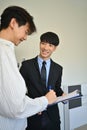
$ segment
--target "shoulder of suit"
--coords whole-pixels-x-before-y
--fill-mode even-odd
[[[33,62],[37,61],[37,57],[29,59],[28,59],[22,62],[22,64],[29,64]]]
[[[58,67],[63,68],[62,65],[59,64],[55,62],[51,59],[51,63]]]

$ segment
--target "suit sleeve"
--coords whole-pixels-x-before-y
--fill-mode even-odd
[[[63,93],[63,91],[61,87],[62,77],[63,68],[61,67],[59,67],[58,72],[58,77],[56,82],[55,89],[57,96],[61,96]]]

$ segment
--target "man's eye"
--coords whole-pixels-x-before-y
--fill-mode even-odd
[[[48,45],[51,47],[54,45],[50,44]]]

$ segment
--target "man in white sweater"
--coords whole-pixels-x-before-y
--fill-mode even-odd
[[[25,129],[27,125],[27,117],[31,116],[35,114],[44,110],[48,105],[49,104],[54,103],[56,100],[56,95],[54,91],[52,90],[44,96],[43,96],[39,98],[32,99],[27,96],[26,95],[26,86],[24,81],[22,77],[19,72],[17,65],[17,62],[15,57],[14,46],[16,46],[24,40],[26,40],[28,35],[31,35],[34,31],[35,33],[36,29],[35,25],[33,21],[33,17],[24,9],[20,7],[16,6],[9,6],[11,7],[7,7],[3,12],[1,16],[0,33],[0,130],[25,130]]]

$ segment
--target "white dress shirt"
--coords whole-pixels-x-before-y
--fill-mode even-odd
[[[19,71],[17,66],[17,62],[15,56],[14,48],[14,44],[11,42],[0,38],[0,130],[25,130],[27,123],[27,117],[28,117],[46,109],[47,105],[48,105],[48,101],[45,96],[43,96],[40,98],[32,99],[25,95],[27,90],[26,91],[26,86],[24,81]]]

